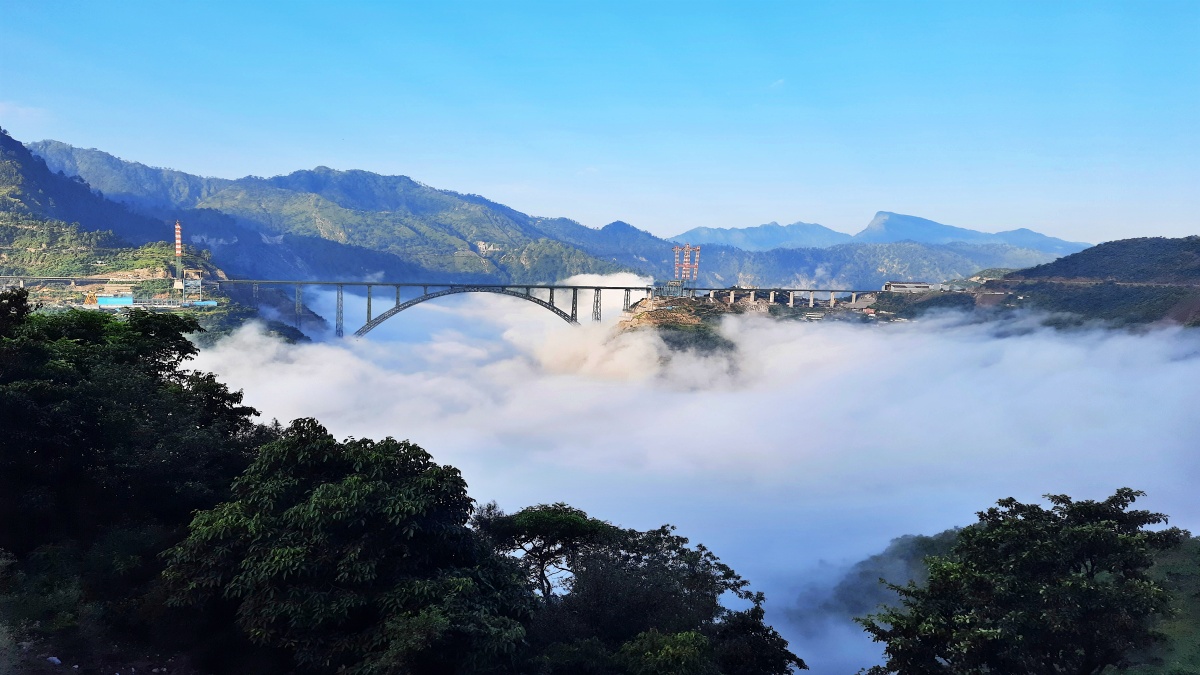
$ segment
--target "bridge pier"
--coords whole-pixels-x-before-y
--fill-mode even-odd
[[[729,304],[732,305],[735,303],[735,291],[731,290],[730,289],[729,296]]]
[[[336,288],[336,307],[335,330],[336,337],[340,338],[344,337],[344,298],[343,300],[344,290],[343,285],[338,284]],[[399,293],[399,288],[397,285],[397,293]]]
[[[303,307],[302,300],[302,285],[298,284],[295,287],[295,323],[298,330],[301,328]]]
[[[555,304],[555,290],[552,286],[549,290],[549,302],[553,307]]]
[[[395,285],[395,305],[398,306],[401,301],[401,288],[399,285]]]
[[[772,290],[769,294],[769,301],[772,305],[773,304],[775,303],[776,295],[776,291]]]
[[[577,287],[572,289],[571,312],[570,314],[572,323],[578,323],[578,291]]]
[[[795,292],[793,291],[789,291],[789,297],[788,304],[789,308],[794,308]]]
[[[629,311],[631,303],[631,288],[625,288],[624,290],[623,311]]]
[[[815,306],[815,291],[809,291],[809,307],[812,308]]]
[[[830,291],[830,295],[829,304],[830,308],[834,307],[836,302],[835,295],[835,291]]]
[[[851,304],[855,304],[856,302],[857,297],[857,293],[852,292],[851,295]]]
[[[593,313],[592,318],[595,323],[601,321],[601,288],[594,288],[593,307]]]
[[[256,283],[252,285],[252,295],[253,301],[257,309],[259,298],[259,285]]]
[[[367,323],[370,323],[373,317],[372,308],[372,286],[367,284],[366,289],[366,311]]]

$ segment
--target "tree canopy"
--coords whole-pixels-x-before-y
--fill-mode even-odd
[[[1064,495],[1047,495],[1051,508],[1007,498],[979,514],[979,523],[961,530],[949,556],[929,558],[929,579],[925,585],[891,586],[900,596],[900,605],[859,620],[874,640],[885,643],[886,673],[978,675],[1006,673],[1045,675],[1097,675],[1109,667],[1122,665],[1133,652],[1156,642],[1155,621],[1170,611],[1170,594],[1147,575],[1156,553],[1176,547],[1187,534],[1177,528],[1149,529],[1166,522],[1164,514],[1128,509],[1143,493],[1125,487],[1103,501],[1075,501]]]
[[[176,604],[191,604],[217,598],[235,601],[238,624],[254,643],[291,649],[298,665],[322,672],[369,673],[455,672],[460,664],[478,664],[515,649],[525,633],[520,623],[525,591],[513,566],[496,557],[466,525],[473,507],[463,479],[454,467],[436,465],[423,449],[406,441],[336,440],[313,419],[295,420],[279,440],[262,447],[246,472],[233,483],[233,499],[195,516],[189,538],[165,554],[170,563],[165,573]]]

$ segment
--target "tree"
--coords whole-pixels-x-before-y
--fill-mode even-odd
[[[233,499],[196,515],[188,538],[165,554],[170,564],[164,574],[177,605],[196,605],[224,599],[235,604],[237,624],[254,643],[289,649],[300,667],[325,672],[364,673],[450,673],[494,661],[514,650],[525,634],[519,622],[530,601],[514,565],[494,554],[466,524],[473,508],[458,470],[435,464],[423,449],[406,441],[336,440],[313,419],[295,420],[279,440],[263,446],[246,472],[233,483]]]
[[[536,560],[526,564],[531,586],[543,588],[547,577],[538,572],[548,560],[558,572],[557,585],[563,594],[541,594],[542,600],[529,623],[527,656],[522,671],[542,675],[633,675],[643,673],[720,673],[724,675],[785,675],[805,666],[778,633],[764,623],[763,594],[749,591],[749,583],[702,545],[692,546],[670,526],[644,531],[619,529],[563,504],[536,506],[508,517],[477,518],[485,531],[506,533],[502,547],[523,557],[533,551]],[[751,604],[746,610],[730,610],[721,603],[726,598]]]
[[[201,329],[189,316],[134,311],[121,318],[87,310],[49,314],[31,313],[23,290],[0,293],[0,430],[0,522],[18,524],[0,529],[0,546],[20,556],[38,546],[69,539],[87,545],[114,526],[137,523],[170,529],[184,525],[193,509],[212,507],[225,496],[229,483],[248,465],[250,448],[270,438],[270,430],[253,423],[254,409],[243,405],[241,392],[231,392],[211,375],[187,371],[180,366],[198,351],[185,335]]]
[[[510,515],[503,514],[493,502],[477,511],[473,520],[476,527],[490,537],[498,550],[510,554],[520,553],[518,561],[544,600],[550,600],[556,587],[560,587],[575,566],[580,555],[613,538],[619,530],[607,522],[588,517],[585,512],[562,503],[532,506]]]
[[[948,557],[930,557],[927,585],[890,586],[900,597],[900,605],[858,620],[874,640],[885,643],[886,673],[976,675],[1010,673],[1041,675],[1096,675],[1108,667],[1121,665],[1130,653],[1155,643],[1154,621],[1170,611],[1170,594],[1146,575],[1156,552],[1175,548],[1188,534],[1178,528],[1146,529],[1167,522],[1166,515],[1128,508],[1144,493],[1124,487],[1103,501],[1074,501],[1066,495],[1047,495],[1051,509],[1006,498],[980,514],[978,523],[961,531]]]

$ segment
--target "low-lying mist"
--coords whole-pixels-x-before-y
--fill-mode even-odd
[[[837,322],[778,322],[759,317],[730,317],[720,329],[737,350],[707,354],[673,353],[652,333],[612,335],[621,297],[606,297],[604,324],[573,327],[530,302],[490,295],[453,296],[407,309],[364,338],[288,346],[249,326],[200,354],[195,367],[216,372],[268,418],[317,417],[337,436],[408,438],[462,470],[477,501],[497,500],[508,511],[535,503],[564,501],[623,526],[646,529],[668,522],[714,551],[768,595],[769,617],[816,673],[848,674],[879,659],[880,650],[842,616],[814,617],[822,589],[833,588],[852,564],[882,550],[900,534],[931,534],[975,521],[973,513],[1008,495],[1030,502],[1049,492],[1101,499],[1123,485],[1150,493],[1139,506],[1169,513],[1173,524],[1196,528],[1200,514],[1192,493],[1200,472],[1195,457],[1200,422],[1194,410],[1200,374],[1200,332],[1164,328],[1139,334],[1099,330],[1054,332],[1032,319],[980,325],[952,315],[918,322],[875,326]],[[347,333],[365,312],[361,300],[347,295]],[[333,316],[331,296],[313,302],[318,312]],[[629,278],[608,278],[605,284],[646,283]]]

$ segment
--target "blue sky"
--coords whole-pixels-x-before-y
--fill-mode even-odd
[[[51,138],[154,165],[217,176],[270,175],[321,165],[403,174],[437,187],[477,193],[537,215],[572,217],[594,227],[619,218],[660,235],[698,226],[741,226],[802,220],[854,232],[878,210],[898,211],[984,231],[1027,227],[1075,240],[1200,233],[1200,2],[503,2],[59,2],[0,0],[0,124],[23,142]]]

